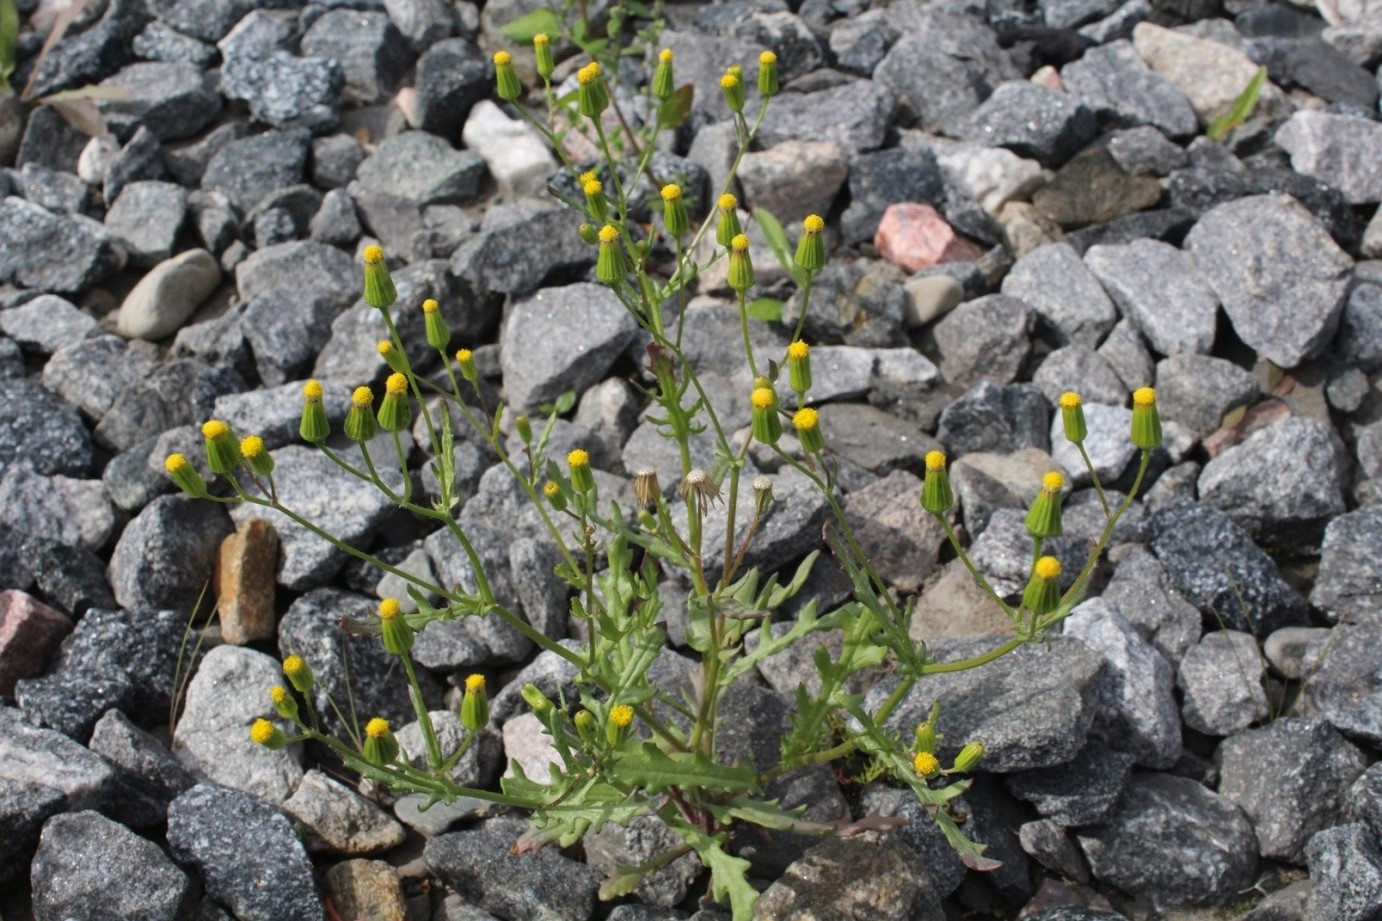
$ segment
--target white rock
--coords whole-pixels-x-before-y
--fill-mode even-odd
[[[1133,29],[1133,43],[1137,52],[1153,71],[1171,81],[1189,100],[1201,122],[1206,124],[1228,113],[1237,99],[1256,74],[1258,66],[1241,51],[1224,44],[1169,29],[1143,21]],[[1259,96],[1260,103],[1281,99],[1281,92],[1268,81]]]
[[[501,195],[506,198],[540,193],[544,187],[547,177],[558,167],[544,141],[531,126],[507,116],[492,102],[484,100],[473,107],[463,128],[462,137],[464,145],[481,156],[495,180]]]
[[[946,179],[967,195],[977,201],[991,214],[996,216],[1004,204],[1010,200],[1024,197],[1043,183],[1042,167],[1036,161],[1025,159],[1006,149],[964,145],[938,152],[937,160]]]
[[[161,339],[177,331],[203,301],[216,289],[221,279],[221,269],[216,259],[204,249],[193,249],[166,260],[153,267],[127,295],[118,312],[116,330],[124,337],[151,340]]]
[[[944,315],[961,303],[964,298],[964,290],[959,281],[949,275],[936,275],[909,278],[904,284],[904,289],[908,295],[908,310],[906,321],[909,328],[918,328]]]
[[[529,780],[542,784],[550,783],[549,764],[561,765],[560,757],[537,716],[531,713],[524,713],[512,718],[504,724],[502,732],[506,759],[519,765]],[[512,764],[504,774],[513,777]]]

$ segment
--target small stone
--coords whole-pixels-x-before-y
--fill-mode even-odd
[[[924,204],[901,203],[888,206],[880,221],[873,242],[884,258],[912,272],[943,262],[975,261],[983,254],[977,245],[958,235],[933,207]]]
[[[0,714],[0,784],[29,787],[30,809],[49,812],[108,808],[116,789],[116,772],[108,762],[62,733],[37,727],[23,718],[21,710],[11,707],[2,707]],[[51,796],[31,789],[36,787],[58,792],[60,800],[52,803]],[[15,794],[12,786],[6,797]]]
[[[343,101],[357,105],[368,105],[378,102],[396,89],[412,63],[412,56],[403,37],[384,12],[343,9],[332,9],[317,18],[302,37],[301,52],[304,56],[337,60],[345,74]]]
[[[839,144],[831,142],[788,140],[763,151],[746,153],[738,177],[750,206],[767,210],[795,234],[795,225],[811,214],[828,214],[835,198],[850,171],[844,150]]]
[[[159,263],[127,294],[117,317],[117,329],[122,336],[152,340],[161,339],[178,330],[202,302],[220,284],[221,270],[214,257],[204,249],[193,249]]]
[[[948,124],[946,130],[958,137],[974,142],[1011,149],[1020,156],[1033,158],[1044,164],[1056,165],[1068,159],[1094,137],[1096,130],[1095,115],[1074,97],[1021,80],[1002,83],[971,113]]]
[[[264,292],[278,290],[304,301],[317,295],[338,311],[354,303],[360,295],[359,267],[348,255],[333,247],[314,242],[298,241],[280,244],[258,250],[235,268],[236,282],[241,299],[247,301]]]
[[[1085,346],[1070,345],[1050,353],[1033,375],[1033,382],[1053,405],[1057,405],[1061,395],[1069,390],[1078,393],[1084,402],[1111,405],[1121,404],[1126,398],[1127,390],[1113,368],[1103,356]]]
[[[1049,820],[1024,822],[1018,829],[1018,838],[1024,852],[1044,867],[1061,876],[1083,884],[1089,883],[1089,871],[1084,859],[1064,828]],[[1049,911],[1043,911],[1027,917],[1042,918],[1046,921],[1096,921],[1095,917],[1082,913],[1072,918],[1064,913],[1054,915]]]
[[[1356,107],[1363,110],[1373,110],[1378,102],[1379,90],[1372,70],[1359,66],[1344,53],[1325,41],[1313,36],[1286,37],[1262,36],[1248,43],[1248,51],[1255,61],[1267,67],[1270,78],[1283,87],[1298,87],[1337,105]]]
[[[202,190],[220,190],[241,213],[248,213],[266,196],[284,187],[303,182],[310,145],[310,134],[302,128],[270,131],[227,142],[218,149],[207,164],[201,180]]]
[[[358,181],[365,187],[411,200],[420,206],[446,202],[465,203],[476,197],[485,170],[484,161],[479,154],[469,151],[457,151],[442,139],[421,131],[400,133],[384,140],[377,146],[375,152],[361,163],[357,171]]]
[[[253,518],[244,522],[236,533],[225,538],[220,546],[217,609],[223,641],[233,645],[242,645],[273,638],[276,632],[274,601],[274,569],[277,561],[278,543],[277,535],[270,524],[263,519]]]
[[[1296,112],[1275,134],[1276,143],[1290,154],[1293,168],[1340,190],[1352,205],[1382,201],[1382,171],[1377,165],[1382,158],[1382,126],[1367,118],[1310,111]]]
[[[906,822],[889,833],[913,851],[926,867],[926,872],[939,895],[943,897],[951,894],[960,886],[968,873],[958,855],[948,842],[934,818],[911,790],[898,789],[882,783],[870,783],[863,788],[860,807],[867,813],[899,818]]]
[[[1200,612],[1185,600],[1174,587],[1164,567],[1150,552],[1138,551],[1123,557],[1101,597],[1102,601],[1129,621],[1162,655],[1174,667],[1179,664],[1188,649],[1200,639],[1202,631]]]
[[[1166,356],[1184,352],[1207,353],[1213,344],[1218,301],[1213,289],[1190,258],[1172,246],[1157,241],[1141,240],[1127,245],[1091,247],[1085,254],[1085,263],[1109,293],[1124,315],[1133,322],[1155,350]]]
[[[1060,227],[1070,229],[1111,222],[1157,205],[1163,194],[1159,181],[1149,176],[1129,176],[1117,163],[1106,149],[1092,148],[1076,155],[1059,170],[1051,182],[1036,191],[1032,200],[1037,212]]]
[[[162,142],[194,136],[208,126],[219,114],[221,102],[209,76],[193,63],[148,62],[131,64],[100,84],[125,91],[129,98],[115,99],[99,99],[96,104],[108,128],[122,139],[129,139],[139,127],[145,127]]]
[[[140,181],[125,186],[106,214],[105,225],[110,234],[123,244],[129,255],[130,264],[137,267],[148,267],[167,259],[171,254],[186,213],[186,193],[176,183]]]
[[[110,579],[117,599],[124,607],[168,607],[190,609],[196,602],[215,560],[220,542],[231,530],[226,513],[214,504],[181,496],[164,496],[151,503],[125,527],[113,553],[110,566]]]
[[[997,34],[982,20],[952,9],[908,8],[906,16],[894,15],[893,23],[904,33],[874,70],[874,78],[897,94],[902,115],[928,129],[971,111],[984,100],[984,96],[1003,81],[1019,79],[1021,75],[1007,51],[999,45]]]
[[[1016,298],[1000,294],[991,295],[962,304],[937,323],[933,330],[940,356],[939,367],[948,382],[964,386],[983,381],[1004,385],[1015,381],[1027,359],[1034,314],[1027,304]]]
[[[894,204],[909,202],[939,205],[945,198],[944,184],[934,152],[924,148],[910,149],[901,147],[856,155],[850,158],[848,166],[850,204],[840,218],[841,231],[845,244],[852,245],[873,239],[888,207]],[[817,213],[827,213],[827,209],[818,209]]]
[[[1382,556],[1382,510],[1371,505],[1332,518],[1324,533],[1319,572],[1310,596],[1311,602],[1336,622],[1355,623],[1378,616],[1379,602],[1382,597],[1382,570],[1378,569]]]
[[[136,726],[120,710],[109,710],[95,724],[89,744],[90,749],[118,768],[122,795],[134,794],[153,803],[157,811],[157,825],[165,822],[167,805],[179,795],[196,785],[198,779],[178,761],[162,743]]]
[[[1215,41],[1144,22],[1134,27],[1132,38],[1135,49],[1151,69],[1174,84],[1189,100],[1201,124],[1207,124],[1227,114],[1257,71],[1257,65],[1241,51]],[[1269,102],[1280,93],[1269,84],[1262,93],[1262,102]]]
[[[426,50],[417,62],[415,82],[416,94],[412,115],[408,121],[414,128],[449,137],[457,125],[465,125],[473,106],[488,97],[493,87],[493,68],[490,62],[473,43],[464,38],[450,38],[438,42]]]
[[[123,257],[116,243],[101,224],[81,215],[54,214],[38,205],[12,196],[0,200],[0,280],[12,281],[23,287],[58,293],[79,293],[99,283],[121,266]]]
[[[133,182],[161,180],[170,176],[170,169],[165,163],[165,151],[160,141],[151,131],[141,126],[123,147],[113,154],[104,169],[102,197],[105,202],[114,202],[125,186]],[[197,166],[194,182],[200,179],[201,169],[206,164],[202,163]],[[176,161],[176,157],[170,156],[170,160]],[[180,181],[184,177],[175,174]]]
[[[502,196],[507,199],[540,193],[545,187],[547,178],[558,168],[545,141],[526,123],[509,117],[491,101],[481,100],[471,108],[462,133],[462,140],[466,147],[482,157]]]
[[[940,899],[915,852],[892,836],[874,833],[852,838],[835,838],[816,845],[788,867],[784,876],[761,894],[752,917],[766,921],[789,918],[828,918],[850,921],[873,919],[880,921],[906,921],[915,917],[936,916],[941,912]]]
[[[0,840],[0,885],[10,886],[21,880],[27,881],[33,855],[38,843],[42,826],[50,818],[63,810],[63,793],[53,787],[37,783],[0,778],[0,821],[4,822],[6,833]]]
[[[201,783],[170,804],[167,836],[174,859],[198,869],[208,894],[231,909],[242,921],[272,921],[286,916],[305,921],[324,921],[325,915],[312,875],[311,863],[288,818],[273,806],[245,792]]]
[[[929,451],[938,448],[939,444],[915,424],[869,405],[836,403],[820,406],[820,423],[829,450],[837,456],[877,476],[886,476],[894,470],[908,470],[920,476],[924,471],[924,455]],[[778,500],[785,500],[784,493],[777,492]],[[813,497],[808,504],[815,505],[817,500]]]
[[[1142,126],[1113,132],[1109,138],[1106,149],[1121,169],[1130,176],[1147,175],[1164,176],[1187,164],[1186,152],[1178,145],[1170,141],[1158,129],[1148,126]]]
[[[355,178],[356,169],[365,155],[359,143],[354,137],[342,134],[313,138],[311,149],[311,180],[315,186],[328,190],[342,188]]]
[[[293,37],[293,25],[288,17],[257,9],[249,12],[238,20],[233,27],[216,43],[222,57],[227,61],[238,54],[249,53],[266,53],[286,46]]]
[[[147,21],[147,15],[139,4],[130,0],[118,0],[107,5],[99,20],[84,30],[55,45],[39,64],[33,77],[32,93],[35,98],[97,82],[115,72],[131,60],[131,43]],[[30,8],[25,4],[20,10],[27,12]]]
[[[1378,916],[1377,906],[1382,903],[1382,851],[1374,834],[1362,823],[1354,823],[1323,830],[1312,837],[1306,849],[1306,855],[1312,887],[1304,917],[1348,919],[1352,921],[1371,921]]]
[[[50,355],[67,346],[80,342],[97,331],[97,323],[92,317],[61,297],[46,294],[0,313],[0,330],[25,350]]]
[[[1304,715],[1319,714],[1347,736],[1358,738],[1374,746],[1382,742],[1382,682],[1379,678],[1378,647],[1368,644],[1377,642],[1382,634],[1382,619],[1373,618],[1356,625],[1342,625],[1334,628],[1331,635],[1306,651],[1299,712]]]
[[[1028,447],[1050,451],[1050,407],[1038,389],[1031,385],[1019,384],[1000,387],[988,381],[982,381],[963,396],[949,404],[940,414],[937,437],[955,458],[978,450],[1007,453]]]
[[[227,54],[221,73],[221,91],[225,98],[247,102],[252,117],[276,128],[300,127],[316,132],[332,128],[338,121],[338,109],[347,78],[340,62],[331,56],[299,58],[283,50],[252,51],[243,50]]]
[[[562,760],[551,738],[540,719],[533,713],[521,713],[504,722],[502,734],[506,762],[512,762],[505,772],[505,776],[512,776],[512,763],[516,763],[528,779],[539,784],[550,784],[550,766],[562,767]]]
[[[16,549],[24,567],[34,573],[32,580],[47,599],[61,610],[75,617],[81,617],[94,608],[113,608],[116,604],[106,579],[104,561],[92,552],[40,540],[29,540]],[[11,584],[25,584],[22,579]]]
[[[1198,127],[1196,114],[1185,95],[1168,80],[1149,69],[1130,42],[1119,40],[1090,49],[1080,60],[1064,66],[1061,77],[1067,91],[1081,100],[1098,115],[1119,124],[1151,126],[1172,137],[1186,137],[1196,134]]]
[[[909,309],[906,316],[907,327],[915,329],[942,317],[959,305],[964,300],[964,290],[961,284],[948,275],[912,277],[903,285],[908,297]]]
[[[903,593],[917,593],[924,579],[938,566],[938,554],[945,535],[932,516],[924,512],[914,500],[921,494],[921,481],[916,475],[903,470],[894,470],[884,478],[850,494],[845,507],[845,513],[862,548],[882,578]]]
[[[1042,166],[1034,160],[1024,158],[1004,148],[982,146],[975,144],[958,144],[937,150],[937,158],[947,183],[979,203],[991,214],[997,215],[1006,202],[1025,198],[1044,183]]]
[[[1224,359],[1203,355],[1183,353],[1161,360],[1156,368],[1156,397],[1161,419],[1173,421],[1183,426],[1199,438],[1204,438],[1220,428],[1226,415],[1232,410],[1252,405],[1260,394],[1256,377]]]
[[[335,864],[323,875],[323,887],[337,915],[343,918],[367,918],[373,921],[405,921],[409,917],[397,869],[385,861],[354,859]]]
[[[22,197],[53,212],[72,214],[78,214],[82,212],[87,200],[89,189],[83,180],[68,173],[52,171],[33,163],[26,163],[17,177]]]
[[[1094,825],[1103,821],[1116,804],[1125,787],[1135,762],[1131,755],[1096,744],[1091,744],[1058,770],[1035,770],[1008,775],[1005,785],[1013,795],[1032,804],[1041,815],[1060,827]]]
[[[349,855],[362,855],[386,851],[403,843],[405,836],[403,828],[376,805],[341,783],[316,770],[309,770],[303,775],[294,792],[282,804],[283,811],[302,826],[304,841],[309,851]]]
[[[1043,323],[1050,326],[1061,344],[1078,343],[1092,348],[1097,347],[1118,320],[1118,314],[1108,296],[1071,247],[1063,242],[1033,249],[1019,259],[1003,280],[1002,293],[1029,303]]]
[[[1233,630],[1221,630],[1206,635],[1199,643],[1188,650],[1180,664],[1177,682],[1183,693],[1183,719],[1190,728],[1210,735],[1231,736],[1268,715],[1268,703],[1262,684],[1263,668],[1256,641],[1251,635]]]
[[[1107,360],[1129,392],[1154,383],[1154,363],[1145,343],[1135,324],[1127,319],[1121,319],[1114,327],[1097,351],[1099,355]]]
[[[56,652],[61,641],[72,629],[72,622],[68,617],[20,590],[0,591],[0,694],[12,697],[17,679],[35,677],[43,673],[51,656]]]
[[[881,148],[897,107],[893,93],[879,83],[869,80],[860,80],[812,93],[784,93],[775,97],[757,134],[758,142],[769,148],[787,140],[804,140],[818,142],[835,142],[852,154]],[[744,79],[751,83],[757,78],[746,65]]]
[[[603,873],[614,874],[620,867],[637,866],[656,857],[681,844],[681,839],[656,815],[637,818],[627,826],[608,823],[598,830],[593,828],[581,838],[588,865]],[[669,864],[645,876],[633,892],[640,902],[648,906],[673,907],[684,900],[690,887],[704,870],[696,854],[684,854]]]
[[[35,473],[28,464],[19,463],[10,466],[0,480],[0,523],[28,535],[66,545],[97,551],[104,547],[115,529],[114,510],[100,481],[74,479],[59,475],[45,476]]]
[[[906,291],[897,280],[896,270],[883,262],[858,260],[854,261],[831,261],[815,276],[808,306],[801,291],[794,292],[783,309],[781,321],[784,326],[793,326],[799,319],[803,309],[808,307],[802,329],[806,340],[824,345],[837,343],[867,348],[882,348],[907,344],[904,328],[907,311]]]
[[[469,743],[464,756],[446,773],[458,785],[478,788],[489,788],[498,775],[503,764],[502,744],[499,734],[482,728],[475,736],[475,740]],[[466,743],[471,733],[462,726],[456,712],[448,710],[435,710],[428,713],[443,759],[448,759]],[[428,751],[420,722],[414,721],[398,728],[396,734],[403,757],[420,770],[428,770]]]
[[[92,461],[91,438],[77,413],[51,392],[34,380],[22,379],[0,380],[0,475],[15,461],[24,460],[37,474],[82,476],[89,472]]]
[[[838,20],[831,25],[828,44],[837,66],[843,70],[863,76],[871,76],[875,68],[882,60],[891,46],[900,36],[900,31],[891,23],[883,10],[868,10],[858,15]]]

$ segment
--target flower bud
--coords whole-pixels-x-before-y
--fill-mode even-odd
[[[525,414],[516,414],[513,421],[515,431],[524,445],[531,445],[533,439],[533,435],[530,418]]]
[[[399,350],[395,348],[392,341],[387,339],[380,339],[376,345],[377,352],[384,362],[394,372],[405,372],[407,368],[406,358]]]
[[[303,386],[304,405],[300,423],[299,434],[306,443],[319,444],[325,441],[330,433],[330,425],[322,401],[323,389],[318,381],[310,380]]]
[[[275,685],[270,690],[269,694],[271,702],[275,710],[283,719],[296,720],[298,713],[298,705],[296,700],[288,690],[280,685]]]
[[[363,251],[364,273],[364,300],[368,305],[382,309],[390,306],[397,300],[397,293],[381,247],[377,245],[368,245]]]
[[[581,493],[587,493],[595,489],[595,483],[590,466],[589,453],[580,448],[570,451],[567,458],[572,488]]]
[[[435,299],[425,299],[422,305],[425,321],[425,334],[428,344],[434,348],[444,353],[449,344],[451,334],[445,319]]]
[[[787,364],[790,388],[799,395],[804,395],[810,388],[812,383],[809,346],[803,341],[797,339],[787,347]]]
[[[745,93],[741,76],[727,71],[722,77],[720,82],[726,102],[730,110],[735,113],[742,113],[745,102]]]
[[[764,51],[759,55],[758,90],[760,96],[767,98],[774,96],[779,90],[778,62],[776,54],[771,51]]]
[[[366,724],[362,753],[365,760],[374,765],[382,767],[391,764],[398,758],[400,746],[390,727],[389,721],[376,716]]]
[[[716,240],[719,245],[729,247],[733,239],[743,232],[737,214],[737,200],[734,195],[727,193],[720,196],[717,202],[717,208],[719,213],[716,230]]]
[[[675,90],[673,68],[673,52],[667,48],[660,50],[658,64],[653,77],[651,87],[652,96],[660,100],[664,100],[670,97]]]
[[[1136,446],[1145,451],[1153,450],[1162,443],[1162,430],[1155,399],[1155,390],[1150,387],[1143,387],[1136,390],[1133,395],[1133,406],[1131,432],[1131,439]]]
[[[634,710],[630,705],[620,704],[610,708],[608,720],[606,726],[606,738],[611,746],[617,746],[627,738],[631,732]]]
[[[772,478],[766,475],[760,475],[755,477],[751,484],[754,492],[755,514],[760,517],[766,514],[774,498]]]
[[[522,87],[513,67],[511,54],[506,51],[498,51],[493,56],[496,78],[496,85],[497,95],[504,101],[512,102],[518,99],[522,94]]]
[[[543,485],[543,494],[556,511],[563,511],[567,508],[568,502],[566,495],[560,484],[555,481],[549,480]]]
[[[655,505],[661,496],[661,489],[656,470],[651,468],[644,468],[638,470],[635,476],[634,485],[635,496],[641,507]]]
[[[261,718],[255,720],[250,729],[250,737],[253,742],[275,752],[282,749],[289,743],[286,736],[281,729],[269,720]]]
[[[533,41],[536,71],[544,81],[550,81],[554,68],[553,54],[550,45],[550,37],[545,33],[539,33],[534,36]]]
[[[300,656],[290,655],[282,662],[282,669],[290,684],[300,693],[306,694],[310,692],[314,684],[314,675],[309,665]]]
[[[588,746],[595,746],[597,742],[597,722],[594,714],[587,710],[581,709],[572,718],[577,733]]]
[[[386,598],[379,604],[378,613],[381,623],[383,644],[387,652],[394,655],[403,655],[409,652],[413,646],[414,632],[401,612],[399,602],[393,598]]]
[[[922,507],[931,514],[940,515],[948,511],[954,504],[954,498],[946,467],[946,455],[937,449],[927,453],[925,457],[925,474],[921,502]]]
[[[816,454],[821,452],[825,446],[819,423],[819,412],[809,406],[796,411],[793,418],[793,422],[797,436],[804,451],[809,454]]]
[[[587,222],[583,222],[577,227],[577,232],[582,241],[589,245],[596,246],[599,242],[598,230],[591,224]]]
[[[978,740],[973,740],[966,744],[957,755],[950,770],[950,773],[966,773],[974,769],[983,757],[985,750],[984,744]]]
[[[1034,563],[1031,575],[1022,597],[1022,604],[1039,616],[1049,613],[1059,605],[1061,596],[1059,585],[1059,577],[1061,573],[1061,565],[1055,557],[1043,556]]]
[[[272,475],[275,465],[273,457],[265,447],[262,438],[257,435],[251,435],[242,439],[240,443],[240,452],[242,457],[252,471],[257,475],[266,477]]]
[[[379,409],[378,416],[379,426],[387,431],[397,432],[409,428],[412,420],[408,392],[409,385],[407,377],[399,372],[389,376],[386,381],[386,392]]]
[[[821,269],[825,263],[826,257],[822,234],[825,224],[821,216],[813,214],[807,216],[803,222],[804,233],[799,243],[793,260],[797,266],[809,272],[815,272]]]
[[[1059,472],[1050,471],[1043,478],[1042,487],[1032,504],[1026,517],[1026,527],[1030,535],[1037,538],[1046,538],[1059,536],[1063,532],[1061,505],[1064,477]]]
[[[460,721],[468,731],[477,732],[487,726],[489,721],[489,705],[485,677],[480,674],[470,674],[465,681],[465,690],[460,709]]]
[[[674,184],[668,184],[662,187],[660,194],[664,202],[664,225],[669,236],[677,239],[688,232],[690,224],[687,210],[680,185]]]
[[[592,177],[582,183],[582,189],[591,215],[602,224],[607,222],[608,218],[607,202],[603,190],[603,185],[600,180]]]
[[[205,498],[208,494],[207,486],[200,474],[182,454],[175,453],[168,455],[165,461],[165,470],[182,492],[192,498]]]
[[[599,63],[593,61],[577,71],[578,88],[578,108],[581,115],[594,120],[598,119],[608,105],[608,96],[601,76]]]
[[[939,761],[934,754],[928,751],[921,751],[916,753],[913,759],[913,765],[917,774],[923,778],[929,778],[936,775],[940,769]]]
[[[1067,391],[1060,396],[1059,400],[1064,434],[1068,441],[1074,444],[1081,444],[1087,436],[1087,428],[1080,395],[1072,391]]]
[[[729,258],[728,275],[728,285],[737,292],[742,293],[754,285],[754,272],[749,253],[749,239],[746,234],[740,233],[732,238]]]
[[[933,752],[938,740],[938,736],[934,719],[928,719],[917,726],[914,736],[914,750],[921,752]]]
[[[544,718],[553,710],[553,704],[535,684],[527,683],[520,688],[520,695],[539,718]]]
[[[768,386],[755,388],[751,393],[752,429],[754,438],[765,445],[775,445],[782,433],[781,422],[777,407],[778,403],[775,392]]]
[[[478,368],[474,360],[473,351],[463,348],[456,351],[455,356],[462,378],[472,384],[478,380]]]
[[[369,387],[363,386],[355,388],[352,397],[352,404],[345,419],[344,430],[347,437],[353,441],[362,443],[371,440],[376,433],[375,417],[372,411],[373,394]]]
[[[212,419],[203,424],[202,429],[210,468],[214,473],[229,474],[239,466],[242,460],[238,441],[228,425],[222,421]]]
[[[607,285],[614,286],[624,282],[628,270],[625,261],[623,252],[619,245],[617,229],[607,223],[599,232],[599,250],[597,259],[596,274],[598,280]]]

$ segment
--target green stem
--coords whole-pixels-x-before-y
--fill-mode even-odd
[[[1110,508],[1103,488],[1096,470],[1086,451],[1084,444],[1081,442],[1076,445],[1088,471],[1106,517],[1110,516]]]
[[[746,299],[746,294],[745,290],[738,290],[737,296],[743,342],[752,377],[756,380],[759,376],[754,357],[750,337]]]
[[[411,657],[405,653],[399,657],[403,665],[410,686],[412,701],[427,750],[429,766],[435,771],[440,770],[443,760],[440,745],[418,681]]]

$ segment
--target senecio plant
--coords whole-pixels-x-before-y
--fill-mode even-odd
[[[750,918],[757,895],[732,839],[743,825],[810,835],[846,834],[889,825],[879,817],[828,825],[810,822],[766,793],[775,779],[810,766],[834,763],[911,788],[970,867],[994,867],[947,810],[985,751],[979,738],[941,743],[938,702],[920,727],[886,727],[896,707],[926,675],[976,668],[1046,636],[1076,605],[1118,519],[1130,505],[1161,437],[1153,390],[1135,392],[1131,435],[1142,456],[1132,491],[1113,508],[1084,449],[1085,421],[1078,394],[1059,399],[1066,437],[1080,448],[1108,520],[1087,561],[1063,591],[1059,561],[1042,553],[1043,541],[1061,534],[1062,474],[1048,472],[1025,520],[1034,544],[1030,580],[1016,605],[999,596],[971,562],[951,525],[954,500],[943,453],[927,454],[920,505],[938,520],[960,560],[1015,624],[1012,637],[981,656],[937,662],[909,634],[910,609],[890,591],[855,538],[841,505],[830,439],[812,402],[811,348],[801,337],[801,320],[783,356],[754,354],[745,295],[755,284],[747,232],[727,187],[702,220],[693,221],[679,185],[660,186],[660,218],[642,225],[628,219],[637,178],[648,175],[655,137],[676,94],[672,51],[663,50],[643,94],[647,117],[618,111],[598,63],[577,70],[576,102],[601,154],[595,165],[564,164],[581,189],[571,229],[597,248],[596,273],[650,337],[644,389],[662,433],[679,448],[681,480],[666,491],[653,470],[637,471],[633,513],[602,498],[585,449],[549,459],[545,448],[556,413],[537,437],[528,418],[486,405],[473,352],[455,347],[436,301],[401,306],[380,246],[363,250],[364,301],[378,309],[389,334],[379,351],[390,370],[381,398],[366,386],[355,389],[342,434],[355,448],[338,454],[318,381],[305,384],[301,439],[411,513],[449,531],[472,563],[473,585],[437,586],[345,544],[283,504],[274,487],[274,460],[259,436],[238,437],[219,419],[202,425],[210,469],[230,487],[215,495],[185,456],[167,458],[168,474],[190,496],[273,509],[347,552],[407,581],[416,613],[387,597],[379,605],[372,628],[408,679],[426,753],[406,756],[386,719],[375,717],[338,738],[326,732],[313,703],[313,668],[297,654],[283,660],[284,685],[267,689],[266,715],[249,730],[253,741],[273,749],[308,739],[326,746],[362,777],[446,803],[462,795],[531,810],[531,827],[521,846],[572,845],[589,829],[655,815],[681,843],[638,866],[617,868],[601,887],[602,898],[618,898],[681,855],[694,852],[711,873],[711,892],[740,919]],[[577,670],[575,700],[524,685],[521,695],[548,733],[557,758],[547,777],[528,777],[516,763],[498,791],[461,786],[448,773],[491,719],[484,676],[467,677],[458,716],[468,735],[455,751],[445,750],[428,712],[410,653],[417,633],[435,621],[494,616]],[[534,505],[562,561],[555,572],[571,589],[570,609],[586,639],[572,648],[550,639],[496,599],[474,546],[456,517],[461,500],[452,463],[453,411],[489,445]],[[803,587],[819,550],[785,576],[745,566],[746,553],[776,503],[771,476],[752,476],[748,450],[756,442],[819,489],[833,518],[825,541],[854,588],[851,601],[828,613],[807,599],[781,635],[764,627]],[[738,302],[751,389],[743,394],[752,422],[745,432],[727,431],[680,346],[688,289],[710,263],[723,258]],[[726,691],[765,659],[802,642],[813,644],[820,689],[799,688],[778,763],[766,769],[726,757],[718,743]],[[700,661],[684,696],[656,686],[648,671],[667,641],[657,584],[677,571],[689,582],[686,641]],[[720,81],[744,155],[778,87],[775,55],[765,51],[759,59],[756,117],[749,121],[743,71],[731,66]],[[442,384],[415,373],[395,324],[394,310],[423,310],[426,340],[446,365]],[[436,496],[414,495],[399,432],[411,426],[420,413],[434,456]],[[791,266],[805,295],[826,259],[822,217],[807,217]],[[853,676],[887,663],[901,679],[894,692],[872,711],[850,689]],[[508,52],[494,55],[499,94],[562,150],[553,131],[520,103],[524,93]],[[402,488],[387,486],[374,453],[382,433],[392,433]],[[536,69],[551,100],[552,44],[541,34],[534,43]],[[692,462],[691,438],[707,431],[717,447],[715,463],[703,470]],[[694,254],[704,235],[714,234],[715,253],[699,265]],[[617,129],[630,158],[616,158],[606,134]],[[843,635],[836,654],[817,641],[828,630]],[[505,429],[518,433],[523,458],[506,450]],[[675,329],[663,317],[668,303],[677,306]]]

